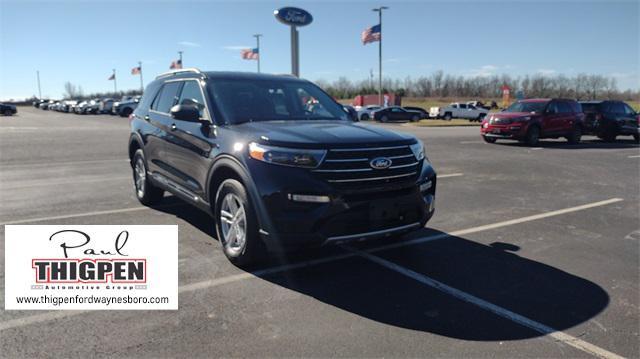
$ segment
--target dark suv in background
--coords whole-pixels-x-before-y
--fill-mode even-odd
[[[535,146],[540,138],[557,138],[564,137],[572,144],[579,143],[584,130],[584,114],[579,103],[574,100],[564,99],[528,99],[517,101],[501,112],[488,115],[482,122],[481,129],[481,135],[486,142],[493,143],[500,139],[511,139],[523,142],[530,146]]]
[[[279,250],[400,234],[422,228],[434,213],[436,175],[425,154],[423,144],[414,137],[358,123],[355,112],[350,113],[313,83],[295,77],[248,73],[204,72],[194,69],[185,69],[162,74],[149,84],[132,117],[129,150],[137,198],[145,205],[155,204],[162,199],[164,191],[168,191],[212,215],[224,253],[235,264],[244,265],[258,258],[268,250]]]
[[[585,133],[595,135],[604,140],[610,142],[614,142],[617,136],[633,136],[634,140],[639,142],[639,131],[640,115],[629,105],[621,101],[606,100],[608,101],[584,101],[580,103],[586,116],[585,121]]]

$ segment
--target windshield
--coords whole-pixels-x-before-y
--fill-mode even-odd
[[[539,113],[543,111],[548,103],[549,102],[516,102],[503,111],[505,112],[534,112]]]
[[[214,102],[222,117],[232,124],[245,122],[283,120],[349,120],[348,115],[343,108],[316,86],[308,82],[280,80],[217,80],[210,82],[208,86]]]

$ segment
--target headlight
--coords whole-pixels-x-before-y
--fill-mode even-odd
[[[419,140],[417,143],[410,145],[411,150],[418,161],[420,161],[425,158],[425,149],[423,143]]]
[[[270,146],[254,143],[253,142],[249,144],[249,154],[251,158],[265,162],[276,164],[299,167],[312,168],[318,167],[326,154],[326,150],[318,150],[298,149],[279,147]]]

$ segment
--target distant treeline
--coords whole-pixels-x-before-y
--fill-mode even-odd
[[[401,96],[450,98],[454,97],[467,98],[496,98],[501,97],[501,87],[506,84],[512,89],[512,96],[517,90],[522,90],[527,98],[539,97],[544,98],[558,97],[582,100],[601,99],[639,100],[640,94],[640,89],[620,91],[617,87],[616,78],[599,75],[579,74],[574,76],[556,75],[527,75],[515,77],[506,74],[489,76],[475,76],[471,77],[446,74],[442,71],[437,71],[429,76],[422,76],[417,78],[407,77],[403,80],[399,79],[383,78],[383,91],[396,93]],[[376,94],[378,90],[377,85],[377,78],[353,82],[344,76],[332,82],[317,79],[316,83],[335,98],[346,99],[362,94]]]

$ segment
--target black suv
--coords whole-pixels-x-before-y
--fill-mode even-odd
[[[606,101],[586,101],[580,102],[583,110],[586,116],[585,123],[585,133],[595,135],[606,141],[613,142],[617,136],[633,136],[636,142],[639,140],[639,131],[640,115],[626,103],[619,101],[608,100]]]
[[[224,253],[236,265],[245,265],[270,250],[282,250],[399,234],[422,228],[434,213],[436,175],[425,154],[423,144],[415,138],[357,122],[355,113],[350,113],[318,87],[310,82],[290,76],[224,72],[202,72],[196,69],[184,69],[163,74],[150,83],[132,117],[129,150],[137,198],[147,206],[161,201],[165,189],[212,215]]]

